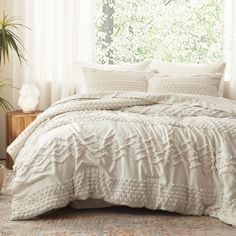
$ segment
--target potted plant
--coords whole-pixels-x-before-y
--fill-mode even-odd
[[[9,59],[9,53],[12,49],[15,52],[20,62],[25,61],[22,50],[24,50],[23,43],[21,39],[14,33],[14,29],[15,30],[19,29],[19,27],[24,27],[28,28],[26,26],[18,22],[18,17],[11,17],[7,15],[4,12],[2,20],[1,18],[0,21],[0,66],[6,64],[6,63]],[[0,80],[0,109],[1,107],[4,111],[8,111],[12,109],[13,109],[13,107],[10,102],[9,102],[1,96],[1,90],[7,87],[11,87],[11,81],[7,80]]]

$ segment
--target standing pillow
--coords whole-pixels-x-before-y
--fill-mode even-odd
[[[170,74],[179,75],[186,75],[195,74],[214,73],[220,73],[224,74],[225,69],[226,65],[225,63],[221,63],[201,64],[192,64],[178,63],[174,63],[164,62],[154,58],[148,66],[148,69],[152,71],[152,72],[156,72],[161,74],[165,74],[172,75]]]
[[[156,74],[155,76],[148,78],[148,92],[153,93],[179,93],[195,95],[201,95],[216,96],[216,97],[220,96],[220,91],[219,91],[222,75],[221,73],[217,73],[215,74],[206,74],[184,75],[166,75]]]
[[[147,90],[146,72],[132,71],[127,71],[111,70],[107,71],[107,70],[94,69],[86,67],[82,67],[82,69],[85,79],[86,92],[105,92],[128,91],[133,91],[146,92]]]
[[[149,60],[144,61],[139,63],[134,63],[116,64],[99,64],[95,63],[79,62],[78,62],[83,68],[83,66],[95,69],[106,70],[110,71],[111,70],[128,71],[145,71],[149,65],[151,61]]]

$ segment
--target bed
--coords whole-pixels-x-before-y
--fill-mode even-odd
[[[149,209],[160,209],[188,215],[210,215],[236,227],[236,103],[228,99],[202,96],[167,94],[158,95],[149,93],[133,92],[90,94],[81,96],[77,95],[63,100],[57,103],[40,115],[15,141],[8,149],[11,156],[16,158],[14,168],[17,174],[10,187],[13,193],[12,212],[12,219],[28,219],[53,209],[64,207],[77,200],[100,199],[108,203],[133,207],[145,207]]]
[[[176,76],[172,82],[173,76],[156,75],[147,82],[148,91],[96,92],[77,95],[66,98],[56,103],[39,115],[35,121],[28,126],[12,144],[8,147],[7,151],[15,161],[14,168],[16,175],[11,184],[10,188],[13,195],[11,220],[29,219],[49,211],[70,205],[77,208],[90,207],[104,207],[112,205],[123,205],[139,208],[143,207],[154,210],[164,210],[189,215],[207,215],[218,218],[225,223],[236,226],[236,102],[219,96],[215,96],[215,80],[218,88],[220,83],[218,74],[208,75]],[[136,83],[137,88],[143,88],[136,82],[140,80],[141,73],[133,72],[125,79],[126,87],[128,82]],[[122,82],[116,80],[123,75],[119,72],[109,86],[121,86]],[[202,87],[201,80],[208,81],[210,86]],[[189,80],[193,81],[187,87],[181,83]],[[104,89],[104,85],[94,83],[93,90],[99,86]],[[102,77],[104,81],[111,75],[106,72]],[[166,92],[166,83],[176,86],[168,87]],[[187,93],[193,90],[200,94]],[[94,73],[94,69],[86,72]],[[101,71],[97,74],[101,79]],[[178,93],[172,92],[178,88]],[[200,92],[205,91],[208,95]]]

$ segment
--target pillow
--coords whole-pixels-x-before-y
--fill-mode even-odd
[[[92,68],[85,67],[81,67],[85,78],[86,91],[84,92],[104,92],[127,91],[133,91],[146,92],[147,90],[146,72],[135,71],[131,71],[111,70],[104,70]]]
[[[82,67],[86,67],[103,70],[111,70],[128,71],[145,71],[150,63],[151,61],[149,60],[138,63],[134,63],[118,64],[103,64],[91,63],[79,61],[78,62]]]
[[[150,63],[148,67],[148,69],[154,72],[162,74],[166,74],[171,75],[171,74],[180,75],[199,74],[210,73],[220,73],[224,74],[225,69],[226,65],[225,63],[221,63],[203,64],[190,64],[178,63],[174,63],[164,62],[157,59],[153,59]]]
[[[139,63],[129,64],[111,65],[107,65],[92,63],[85,62],[79,61],[76,62],[77,72],[77,78],[78,78],[76,82],[76,91],[80,93],[87,92],[86,89],[85,82],[85,78],[84,74],[83,69],[84,68],[96,69],[106,71],[141,71],[146,71],[147,68],[151,61],[149,60],[150,61],[146,61]]]
[[[221,73],[223,74],[219,90],[219,95],[223,97],[224,83],[224,75],[226,64],[227,63],[221,63],[201,64],[195,64],[175,63],[164,62],[162,61],[157,59],[153,59],[150,63],[148,67],[149,70],[156,73],[165,74],[172,75],[170,74],[179,75],[202,74],[205,73]]]
[[[183,75],[166,75],[156,74],[155,76],[148,78],[148,92],[153,93],[182,93],[194,95],[201,95],[216,96],[216,97],[220,96],[220,92],[219,89],[222,76],[221,72],[214,74],[205,74]]]

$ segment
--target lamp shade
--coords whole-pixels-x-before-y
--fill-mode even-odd
[[[34,84],[24,84],[22,87],[22,88],[19,93],[20,95],[19,99],[18,100],[18,106],[20,106],[24,113],[30,113],[34,112],[39,101],[38,99],[40,94],[39,90],[37,88]]]

